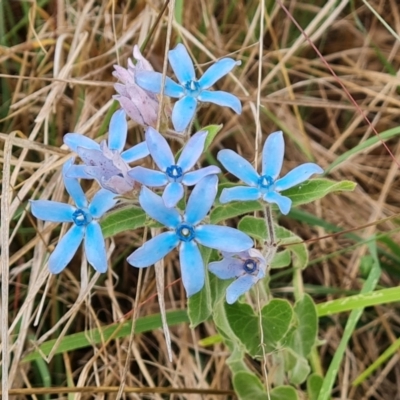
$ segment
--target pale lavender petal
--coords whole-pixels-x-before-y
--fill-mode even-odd
[[[49,269],[51,273],[56,274],[60,273],[72,259],[78,248],[83,239],[86,228],[85,226],[81,226],[73,225],[62,238],[58,243],[55,249],[49,258],[48,263]]]
[[[157,97],[153,98],[154,94],[148,91],[146,91],[137,85],[136,84],[127,86],[128,97],[129,97],[140,113],[145,125],[150,125],[155,124],[157,119],[159,106],[159,102]]]
[[[193,225],[195,225],[202,221],[209,211],[214,202],[217,191],[218,177],[215,175],[210,175],[203,178],[194,188],[191,194],[187,203],[185,215],[185,221]]]
[[[165,186],[169,182],[167,176],[164,172],[152,170],[143,167],[137,166],[139,167],[135,167],[128,171],[128,175],[135,180],[147,186],[154,187],[158,187]]]
[[[146,142],[150,153],[154,161],[157,165],[159,169],[165,172],[168,167],[175,164],[175,160],[172,152],[165,138],[161,134],[151,127],[148,127],[145,134],[146,138]]]
[[[79,147],[83,147],[85,148],[98,150],[100,149],[99,144],[92,139],[89,138],[81,134],[75,133],[67,133],[63,138],[64,143],[73,151],[77,153],[77,148]]]
[[[195,79],[195,75],[194,66],[188,52],[183,44],[179,43],[174,49],[168,52],[168,58],[172,68],[179,82],[183,84]]]
[[[78,208],[82,208],[87,207],[88,203],[84,193],[77,179],[69,178],[66,175],[69,169],[73,163],[73,159],[69,159],[64,165],[62,170],[65,188],[69,194],[73,199]]]
[[[122,97],[127,97],[128,95],[126,88],[126,87],[124,84],[116,83],[114,85],[115,90],[117,91],[118,95],[113,95],[113,98],[117,100]]]
[[[172,114],[172,121],[174,128],[177,132],[181,132],[185,130],[193,118],[196,110],[197,104],[197,100],[193,97],[185,96],[176,102],[173,109]]]
[[[136,67],[138,69],[142,69],[151,71],[154,69],[153,68],[149,61],[142,55],[138,45],[135,45],[133,49],[133,57],[137,60]]]
[[[88,224],[86,228],[84,244],[86,257],[88,261],[93,267],[96,271],[102,273],[106,272],[107,268],[107,260],[106,249],[104,240],[101,228],[97,221],[93,221]]]
[[[176,228],[180,223],[182,219],[179,212],[174,208],[170,208],[166,207],[162,198],[147,188],[148,187],[143,186],[140,193],[139,198],[140,205],[149,216],[157,221],[170,228]]]
[[[221,171],[218,167],[214,166],[208,166],[204,168],[203,168],[193,171],[187,173],[183,176],[182,183],[187,186],[192,186],[196,184],[204,177],[213,174],[218,175]]]
[[[138,108],[137,107],[130,98],[123,96],[118,95],[114,95],[113,98],[119,102],[121,106],[132,120],[141,125],[145,125],[144,119],[143,118]]]
[[[113,207],[117,203],[116,194],[109,191],[110,190],[100,189],[94,196],[90,205],[89,206],[89,210],[91,214],[94,218],[99,218],[103,216],[103,214]]]
[[[297,185],[305,181],[314,174],[319,174],[323,173],[323,169],[316,164],[312,163],[306,163],[297,167],[292,170],[282,178],[276,181],[275,188],[279,191],[285,190]]]
[[[279,175],[282,167],[284,155],[284,149],[285,145],[282,131],[278,131],[269,135],[265,142],[263,149],[262,156],[262,175],[269,176],[275,181]]]
[[[207,137],[207,131],[200,131],[191,137],[183,149],[179,158],[177,165],[181,167],[184,172],[190,170],[196,163],[200,157],[204,149],[204,144]]]
[[[73,222],[72,215],[77,209],[71,205],[63,203],[53,201],[45,200],[30,200],[32,214],[37,218],[45,221],[60,222]]]
[[[68,178],[81,179],[93,179],[93,176],[89,175],[86,171],[86,165],[72,165],[68,170],[66,173],[66,177]]]
[[[243,260],[235,257],[224,257],[221,261],[213,262],[209,263],[208,269],[220,279],[229,279],[237,277],[244,273],[243,268]]]
[[[179,239],[175,232],[169,231],[156,236],[144,244],[130,255],[127,259],[128,263],[135,267],[142,268],[152,265],[161,259],[165,256],[179,244]]]
[[[201,254],[196,243],[193,241],[188,242],[182,242],[180,248],[180,261],[183,285],[186,291],[187,296],[189,297],[200,291],[203,287],[205,282],[205,276],[204,265]]]
[[[135,182],[132,179],[123,177],[116,175],[115,175],[108,179],[106,179],[103,177],[101,178],[99,184],[100,182],[101,187],[116,194],[124,194],[133,190]]]
[[[121,153],[121,156],[123,160],[127,163],[129,163],[134,162],[147,156],[149,153],[148,147],[146,142],[144,141]]]
[[[132,83],[133,79],[133,77],[129,72],[128,70],[118,65],[113,65],[115,71],[112,72],[112,75],[118,79],[124,84],[128,83]],[[115,84],[114,86],[118,92],[117,85],[124,88],[124,85],[119,84]]]
[[[253,285],[258,281],[254,276],[250,275],[243,275],[236,280],[228,286],[226,293],[226,300],[228,304],[232,304],[237,301],[240,296],[250,290]]]
[[[162,78],[162,74],[157,72],[141,70],[136,72],[135,77],[135,82],[142,88],[151,92],[160,94],[161,90]],[[178,98],[184,95],[184,89],[178,84],[168,77],[166,77],[165,84],[165,88],[164,92],[166,96]]]
[[[259,175],[251,164],[246,160],[235,152],[229,149],[225,149],[218,152],[217,158],[221,163],[227,171],[228,171],[232,174],[250,186],[257,186],[259,179]]]
[[[165,205],[169,208],[175,207],[178,202],[178,201],[182,199],[184,194],[184,190],[182,184],[178,182],[170,182],[166,187],[163,193],[162,197]]]
[[[197,242],[205,246],[222,251],[237,252],[247,250],[253,246],[253,240],[246,234],[234,228],[216,225],[200,225],[195,228],[195,238]]]
[[[118,152],[122,152],[126,142],[127,132],[128,128],[126,119],[126,115],[124,110],[117,110],[113,115],[110,121],[109,131],[108,144],[109,149],[113,150],[117,150]]]
[[[207,89],[213,85],[217,81],[224,76],[230,72],[235,66],[240,64],[240,61],[238,62],[230,58],[224,58],[219,60],[208,68],[206,72],[203,75],[198,81],[199,84],[202,89]]]
[[[247,201],[256,200],[261,197],[261,193],[258,188],[253,187],[249,187],[237,186],[238,187],[227,188],[223,189],[220,197],[219,202],[223,204],[233,201]]]
[[[241,114],[242,108],[240,100],[235,96],[227,92],[223,91],[210,91],[206,90],[199,93],[198,100],[202,102],[210,102],[221,106],[225,106],[230,108],[238,114]]]
[[[269,193],[264,194],[263,198],[266,202],[271,203],[273,203],[277,205],[281,212],[281,213],[285,215],[289,213],[292,204],[292,200],[289,198],[285,196],[280,195],[278,192],[267,192]]]

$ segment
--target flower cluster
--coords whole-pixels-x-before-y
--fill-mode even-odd
[[[264,255],[254,247],[254,242],[248,235],[234,228],[209,223],[208,215],[215,201],[218,191],[218,174],[222,171],[216,166],[196,167],[206,147],[208,130],[201,130],[190,137],[190,128],[199,103],[208,102],[229,107],[240,115],[242,105],[237,97],[227,92],[210,90],[211,86],[240,63],[230,58],[221,59],[208,68],[201,78],[197,80],[193,63],[185,47],[179,43],[168,55],[169,61],[179,83],[166,76],[164,94],[177,100],[173,108],[171,119],[175,131],[179,133],[187,130],[184,147],[175,155],[162,134],[155,129],[159,111],[158,95],[161,91],[162,75],[155,71],[136,46],[133,52],[136,64],[129,60],[127,69],[115,65],[114,75],[121,81],[114,86],[119,95],[114,96],[123,108],[114,113],[110,121],[108,139],[99,143],[78,133],[67,133],[63,141],[83,162],[77,165],[72,158],[63,167],[63,177],[66,189],[77,206],[44,200],[31,201],[32,212],[37,218],[47,221],[72,223],[72,227],[58,243],[48,262],[51,273],[60,273],[70,261],[83,239],[87,260],[99,273],[107,270],[106,249],[99,222],[100,218],[118,202],[118,195],[139,192],[138,199],[141,207],[150,217],[164,226],[165,230],[136,249],[127,259],[128,263],[137,268],[149,267],[165,257],[174,249],[178,249],[183,285],[188,296],[192,296],[204,287],[206,271],[200,245],[222,252],[222,260],[210,263],[207,269],[221,279],[235,279],[227,288],[226,299],[230,305],[266,275],[268,266]],[[276,132],[268,136],[263,149],[261,174],[246,160],[231,150],[221,150],[217,156],[224,168],[246,184],[223,189],[219,202],[259,200],[277,205],[282,214],[288,214],[292,204],[291,199],[279,193],[307,180],[311,175],[323,172],[318,165],[311,163],[301,165],[279,179],[284,157],[284,140],[282,132]],[[126,115],[145,128],[145,140],[125,151],[128,128]],[[79,179],[95,179],[101,187],[89,205],[79,183]],[[129,165],[150,155],[157,169]],[[165,188],[159,195],[158,188]]]

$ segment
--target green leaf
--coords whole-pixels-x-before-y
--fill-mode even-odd
[[[211,316],[212,309],[211,308],[210,285],[208,278],[210,277],[207,271],[205,271],[205,284],[201,291],[188,298],[188,314],[191,324],[191,328],[193,328],[205,321]],[[211,249],[200,246],[200,251],[202,255],[204,266],[207,266],[211,253]]]
[[[209,125],[205,127],[201,128],[201,131],[206,131],[208,132],[207,137],[205,142],[204,151],[205,152],[209,147],[213,141],[215,137],[223,127],[223,124],[219,124],[221,125]]]
[[[133,230],[145,226],[146,220],[146,214],[141,208],[133,206],[128,207],[120,209],[110,213],[106,215],[106,216],[100,223],[104,237],[110,237],[127,230]]]
[[[309,376],[307,380],[307,392],[309,399],[310,400],[317,400],[318,398],[319,393],[322,386],[323,378],[319,375],[318,375],[314,373],[310,375]]]
[[[268,397],[264,387],[258,377],[252,373],[248,372],[239,372],[233,375],[233,385],[236,392],[240,400],[266,400]]]
[[[132,321],[127,321],[121,324],[114,324],[103,327],[94,329],[65,336],[61,341],[54,354],[59,354],[67,352],[105,342],[111,338],[115,339],[127,337],[131,334]],[[151,331],[162,327],[161,317],[160,313],[148,316],[142,317],[135,321],[135,334]],[[30,353],[24,357],[23,362],[27,362],[42,358],[44,353],[45,356],[49,355],[58,339],[54,339],[43,343],[39,346],[37,350]],[[189,321],[186,310],[167,311],[167,319],[169,327],[182,323],[186,323]]]
[[[271,263],[271,269],[276,269],[283,268],[289,266],[291,262],[291,258],[290,251],[286,249],[282,251],[277,253],[276,254]]]
[[[289,189],[281,192],[282,195],[289,197],[292,201],[292,207],[311,202],[324,197],[328,194],[331,193],[347,191],[352,191],[356,188],[356,183],[349,181],[342,181],[338,182],[326,179],[320,178],[322,179],[316,179],[308,180],[295,187]]]
[[[217,224],[222,221],[241,215],[251,212],[258,211],[263,209],[262,205],[257,201],[238,202],[234,201],[236,202],[232,202],[222,205],[218,205],[211,211],[210,216],[210,222],[213,224]]]
[[[265,343],[267,352],[271,352],[277,348],[280,341],[282,341],[289,329],[293,316],[293,310],[290,304],[287,300],[279,299],[272,299],[267,305],[263,307],[261,311],[262,317],[262,323]]]
[[[298,400],[298,397],[296,391],[293,387],[289,386],[281,386],[275,388],[271,390],[270,396],[271,400]]]
[[[261,341],[260,336],[259,323],[258,319],[250,305],[238,302],[228,306],[225,302],[225,309],[226,317],[232,330],[236,336],[243,344],[250,355],[254,356],[259,353],[260,341]]]
[[[255,239],[259,240],[261,242],[265,242],[268,236],[265,219],[249,216],[244,216],[239,222],[237,228]]]
[[[296,357],[296,361],[294,366],[293,367],[289,372],[289,379],[291,384],[297,385],[301,384],[306,381],[307,378],[310,373],[311,369],[308,362],[306,358],[302,357]]]
[[[306,246],[302,239],[289,230],[280,226],[275,225],[275,233],[278,240],[278,245],[287,245],[287,249],[292,252],[294,256],[293,263],[294,268],[304,269],[308,264],[308,251]]]
[[[296,327],[285,341],[286,344],[296,353],[304,358],[308,357],[317,339],[318,327],[318,317],[316,307],[312,299],[308,294],[304,294],[303,298],[295,304],[293,309],[297,320]]]

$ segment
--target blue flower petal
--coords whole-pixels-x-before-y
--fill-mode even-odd
[[[163,193],[162,197],[165,205],[169,208],[175,207],[179,200],[183,198],[184,192],[183,186],[181,183],[177,182],[170,182],[166,187]]]
[[[195,238],[197,242],[205,246],[222,251],[233,252],[237,252],[247,250],[253,246],[253,240],[246,234],[236,229],[230,227],[214,225],[200,225],[195,228]]]
[[[263,197],[263,198],[266,202],[271,203],[277,204],[277,205],[280,210],[282,214],[287,215],[289,212],[292,204],[292,200],[289,198],[285,196],[280,195],[278,192],[267,192]]]
[[[183,84],[195,79],[195,75],[194,66],[192,61],[184,45],[180,43],[173,49],[168,52],[168,58],[172,68],[179,82]]]
[[[227,74],[237,65],[241,63],[229,58],[223,58],[218,61],[209,67],[203,75],[198,81],[199,84],[202,89],[207,89],[213,85],[214,83]]]
[[[89,210],[91,214],[94,218],[100,218],[101,216],[115,205],[117,201],[116,194],[105,189],[100,189],[94,196],[90,205],[89,206]]]
[[[159,169],[165,172],[168,167],[175,164],[175,160],[172,152],[165,138],[158,132],[152,127],[148,127],[145,134],[146,138],[146,142],[150,153],[154,161],[157,165]]]
[[[161,259],[169,253],[173,249],[179,244],[179,239],[175,232],[169,231],[156,236],[144,244],[130,255],[127,259],[128,263],[135,267],[142,268],[147,267],[152,265]]]
[[[243,275],[236,280],[228,286],[226,293],[226,300],[228,304],[232,304],[237,301],[240,296],[250,290],[251,288],[257,281],[254,276],[250,275]]]
[[[201,180],[194,188],[191,194],[187,203],[185,215],[185,221],[193,225],[195,225],[202,221],[209,211],[214,202],[216,195],[217,191],[218,177],[215,175],[208,175]]]
[[[37,218],[45,221],[60,222],[73,222],[72,215],[77,209],[71,205],[63,203],[53,201],[43,200],[30,200],[32,214]]]
[[[56,274],[60,273],[66,266],[71,260],[78,248],[83,239],[86,228],[85,226],[81,226],[73,225],[58,243],[55,249],[49,258],[48,263],[49,269],[51,273]]]
[[[173,109],[172,113],[172,117],[171,117],[174,128],[177,132],[181,132],[185,130],[193,118],[196,110],[197,104],[197,100],[193,97],[185,96],[176,102]]]
[[[182,278],[183,285],[185,288],[188,297],[189,297],[200,291],[203,287],[205,282],[205,276],[204,265],[200,251],[197,245],[193,240],[189,242],[182,242],[180,248],[180,259]]]
[[[135,180],[147,186],[154,187],[158,187],[165,186],[169,182],[167,176],[164,172],[152,170],[143,167],[137,166],[139,167],[135,167],[128,171],[128,175]]]
[[[93,179],[94,177],[86,172],[86,165],[72,165],[68,170],[66,173],[66,177],[68,178],[79,179]]]
[[[97,221],[93,221],[88,224],[86,228],[84,244],[86,257],[88,261],[93,267],[97,272],[103,273],[107,271],[107,260],[106,249],[104,240],[101,228]]]
[[[202,102],[210,102],[221,106],[225,106],[230,108],[238,114],[241,114],[242,108],[240,100],[235,96],[227,92],[223,91],[210,91],[206,90],[199,93],[198,100]]]
[[[148,147],[146,142],[144,141],[121,153],[122,158],[126,163],[130,163],[146,157],[149,153]]]
[[[275,189],[279,191],[285,190],[297,185],[303,182],[307,179],[314,174],[319,174],[323,173],[323,169],[316,164],[312,163],[306,163],[297,167],[292,170],[282,178],[277,180],[275,184]]]
[[[122,109],[115,112],[112,117],[110,123],[109,130],[108,145],[109,149],[113,150],[117,150],[119,153],[122,152],[126,142],[127,132],[128,129],[125,112]]]
[[[219,202],[223,204],[233,201],[247,201],[256,200],[261,197],[261,193],[258,188],[252,187],[248,187],[238,186],[236,187],[223,189],[220,197]]]
[[[149,216],[157,221],[170,228],[174,228],[178,226],[182,219],[179,212],[174,208],[170,208],[166,207],[162,198],[147,188],[148,187],[143,186],[140,193],[139,198],[140,205]]]
[[[239,259],[235,257],[224,257],[221,261],[213,262],[209,263],[208,269],[220,279],[229,279],[240,276],[244,273],[243,268],[243,260]]]
[[[88,148],[89,149],[100,150],[100,148],[99,144],[92,139],[89,138],[81,134],[75,133],[67,133],[63,138],[64,143],[73,151],[77,154],[77,148],[80,147]]]
[[[157,72],[151,71],[141,70],[135,72],[135,82],[142,88],[151,92],[160,94],[161,90],[162,78],[162,74]],[[166,77],[165,83],[165,87],[164,91],[165,95],[171,97],[178,98],[184,95],[184,89],[178,84],[168,77]]]
[[[69,178],[66,176],[70,168],[73,163],[73,159],[69,159],[64,165],[62,170],[65,188],[69,194],[73,199],[75,203],[78,208],[82,208],[87,207],[88,203],[84,193],[77,179]]]
[[[249,162],[239,155],[233,151],[229,149],[225,149],[218,152],[217,158],[221,163],[225,169],[250,186],[257,186],[259,179],[259,175],[254,168]]]
[[[204,168],[203,168],[193,171],[187,173],[183,176],[182,183],[187,186],[192,186],[196,184],[204,177],[213,174],[218,175],[221,171],[218,167],[214,166],[208,166]]]
[[[183,149],[179,158],[177,165],[181,167],[184,172],[188,171],[195,165],[203,151],[206,138],[207,138],[207,131],[200,131],[191,137]]]
[[[265,142],[263,149],[262,156],[262,175],[269,176],[275,181],[279,175],[281,170],[284,156],[284,149],[285,145],[282,131],[278,131],[269,135]]]

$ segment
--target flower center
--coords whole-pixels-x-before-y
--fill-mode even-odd
[[[194,80],[192,80],[185,83],[184,87],[186,91],[186,95],[193,97],[197,97],[200,93],[201,90],[198,82]]]
[[[258,184],[261,190],[262,189],[267,190],[271,188],[273,186],[274,182],[274,181],[271,176],[264,175],[259,178]]]
[[[194,239],[195,235],[194,228],[190,225],[185,224],[181,224],[176,230],[176,232],[178,236],[181,241],[188,242]]]
[[[89,224],[92,220],[92,216],[87,212],[81,209],[78,209],[73,213],[72,218],[74,222],[77,226],[85,226]]]
[[[243,266],[245,272],[249,274],[252,274],[257,271],[258,266],[257,262],[253,259],[248,259],[244,261]]]
[[[172,165],[167,168],[166,173],[170,179],[174,180],[172,181],[177,181],[181,178],[182,178],[183,173],[182,168],[177,165]]]

